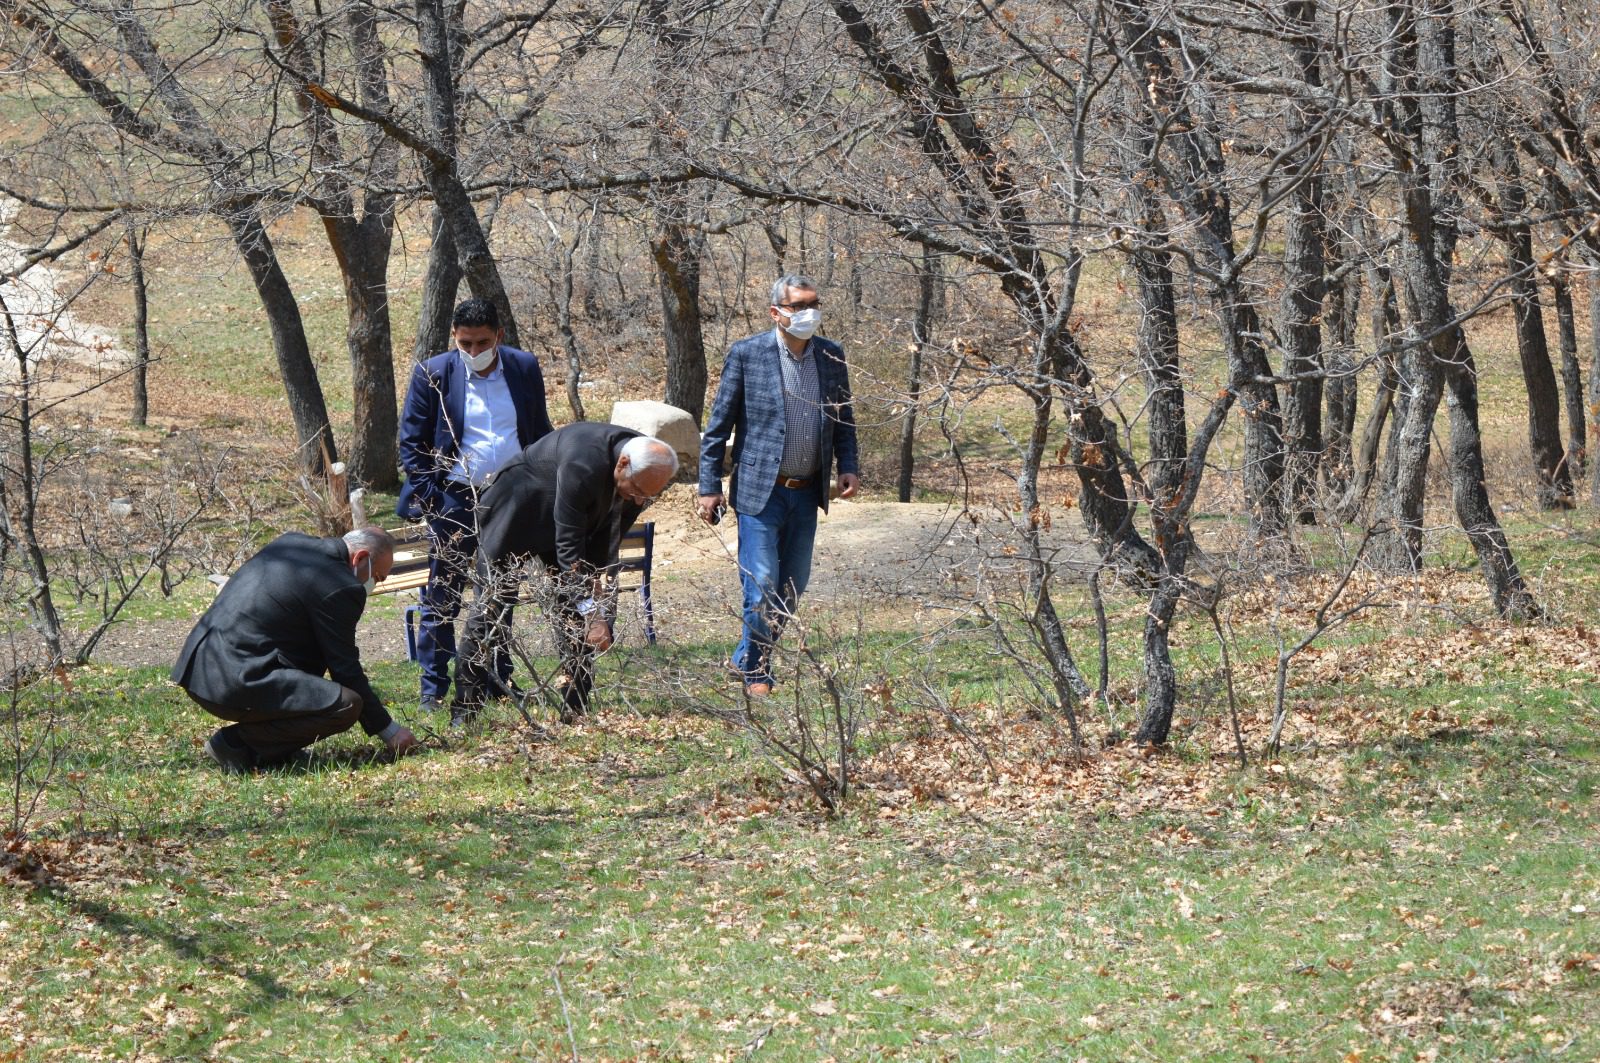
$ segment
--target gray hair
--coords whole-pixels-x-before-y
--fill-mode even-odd
[[[341,537],[352,555],[358,550],[365,550],[375,557],[392,557],[396,547],[393,537],[383,529],[374,525],[353,530]]]
[[[784,274],[774,282],[771,295],[771,305],[778,306],[783,301],[786,289],[793,288],[812,290],[817,290],[817,284],[808,276],[797,274]]]
[[[658,438],[646,436],[638,436],[626,441],[621,456],[627,458],[630,471],[636,473],[659,467],[666,467],[669,471],[669,476],[675,476],[679,467],[678,456],[672,447]]]

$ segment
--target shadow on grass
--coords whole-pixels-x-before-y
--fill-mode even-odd
[[[238,851],[220,855],[224,865],[237,865],[227,891],[241,911],[208,890],[205,897],[163,913],[135,911],[68,880],[52,877],[35,882],[30,891],[37,901],[56,910],[63,925],[84,919],[119,939],[128,954],[152,944],[201,969],[201,977],[220,976],[250,987],[246,998],[212,1020],[208,1029],[189,1032],[183,1051],[203,1055],[224,1033],[225,1020],[247,1011],[257,1020],[286,1003],[298,1007],[311,998],[337,1009],[350,1001],[355,990],[333,978],[320,985],[283,981],[260,962],[273,954],[250,936],[261,931],[242,910],[266,902],[266,878],[276,879],[285,860],[299,865],[297,873],[320,882],[300,896],[304,904],[344,903],[354,890],[365,891],[367,905],[392,903],[396,883],[416,882],[427,904],[428,877],[408,878],[407,867],[374,868],[367,863],[369,854],[392,854],[398,839],[409,862],[430,868],[470,866],[475,892],[491,893],[498,889],[539,892],[559,887],[566,872],[560,860],[540,872],[530,856],[568,848],[570,831],[579,822],[569,809],[526,810],[495,806],[465,815],[441,812],[439,816],[321,815],[315,808],[298,815],[253,821],[245,808],[234,822],[175,821],[165,824],[161,836],[188,846],[197,842],[214,851],[231,841]],[[470,827],[476,837],[515,837],[516,846],[490,854],[462,855],[460,827]],[[297,938],[299,924],[289,920],[273,931],[300,950],[337,952],[354,946]],[[445,822],[459,831],[453,837],[440,834]]]
[[[1508,734],[1457,727],[1444,727],[1421,737],[1408,735],[1398,737],[1376,748],[1385,749],[1413,761],[1436,759],[1445,755],[1458,755],[1477,748],[1487,755],[1510,761],[1524,761],[1529,753],[1541,753],[1546,756],[1581,763],[1593,763],[1600,759],[1600,740],[1580,738],[1535,737],[1523,734]]]
[[[121,911],[102,901],[85,896],[63,884],[49,884],[37,887],[36,895],[76,916],[90,920],[105,930],[130,943],[141,941],[160,943],[174,954],[219,974],[230,975],[254,987],[262,1004],[273,1006],[290,999],[295,992],[270,973],[246,962],[239,962],[229,954],[225,936],[231,931],[225,927],[186,930],[153,917]],[[215,1043],[222,1035],[220,1024],[217,1032],[191,1035],[188,1046],[193,1050],[201,1050]]]

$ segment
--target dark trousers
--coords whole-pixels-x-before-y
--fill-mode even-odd
[[[510,656],[506,650],[526,558],[509,558],[498,563],[479,559],[476,596],[457,656],[455,704],[471,711],[480,708],[486,694],[501,692],[502,684],[490,680],[488,662]],[[587,713],[595,668],[593,649],[585,642],[586,621],[577,608],[577,598],[559,584],[557,568],[546,566],[557,589],[549,617],[554,627],[563,676],[563,720],[571,719]]]
[[[349,730],[359,719],[363,706],[362,699],[353,691],[341,686],[339,699],[326,708],[308,711],[277,708],[234,708],[207,701],[190,693],[190,699],[213,716],[233,724],[223,729],[235,744],[242,744],[253,751],[259,764],[267,764],[290,755],[318,740]]]
[[[443,700],[449,690],[451,663],[457,652],[455,624],[472,571],[477,545],[477,531],[472,497],[467,488],[453,489],[449,497],[457,508],[426,516],[430,542],[428,583],[420,590],[417,640],[417,655],[421,670],[420,697],[425,700]],[[503,684],[511,677],[511,659],[504,654],[497,662],[496,674]]]

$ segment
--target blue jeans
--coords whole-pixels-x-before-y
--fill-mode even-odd
[[[758,515],[738,514],[738,557],[743,595],[743,635],[734,653],[733,662],[747,683],[772,683],[771,649],[809,580],[818,515],[818,486],[814,483],[808,487],[793,489],[775,485],[767,504]]]

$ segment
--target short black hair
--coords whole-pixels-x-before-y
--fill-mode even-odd
[[[455,308],[452,319],[452,329],[464,327],[487,327],[498,331],[500,327],[499,316],[496,306],[488,300],[480,298],[470,298],[463,301]]]

